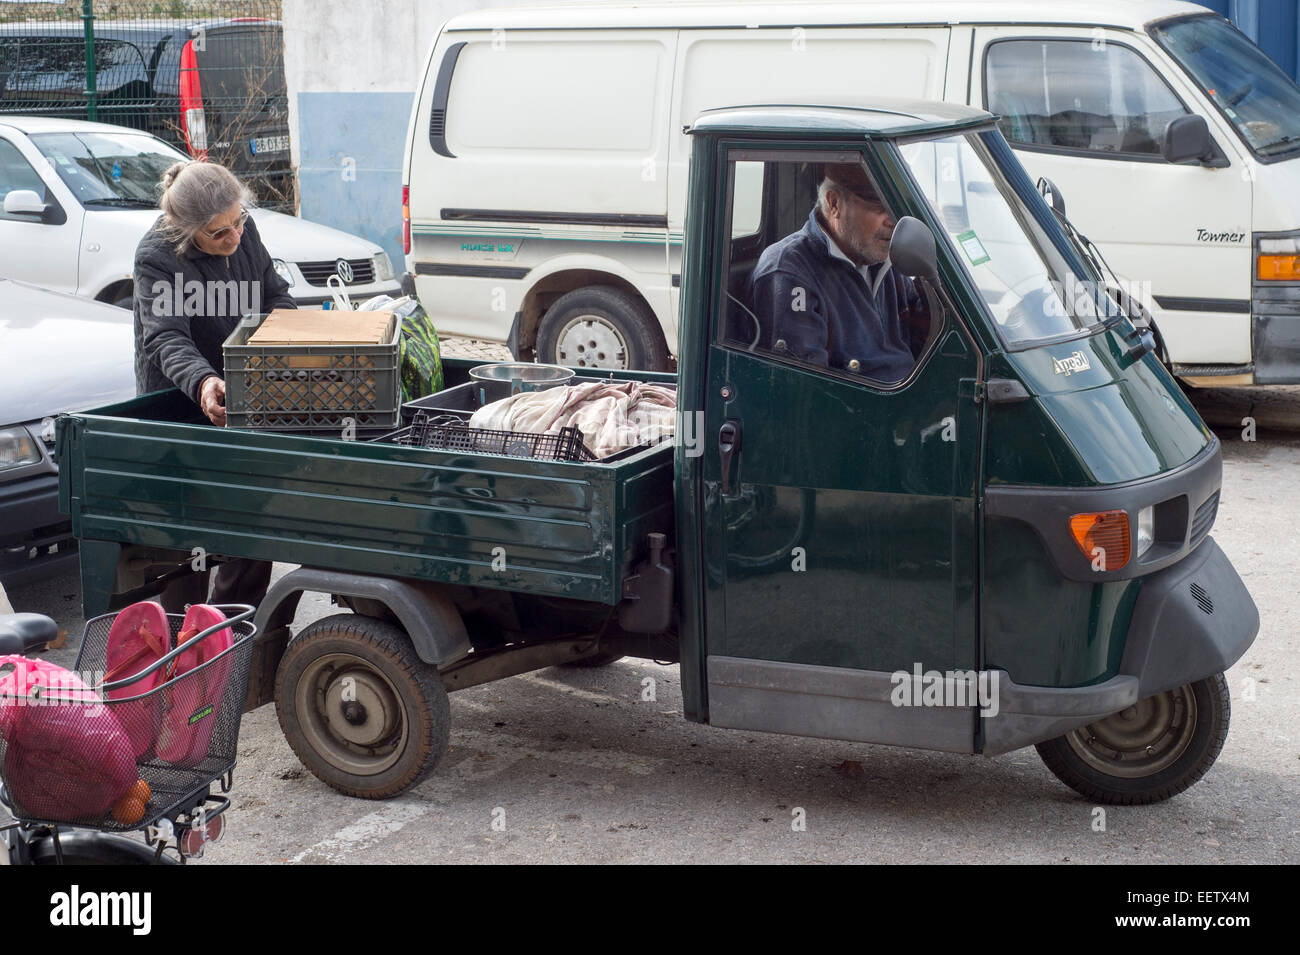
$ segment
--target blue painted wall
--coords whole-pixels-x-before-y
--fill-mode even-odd
[[[414,92],[378,93],[300,93],[298,99],[301,217],[365,237],[383,246],[399,275],[403,270],[401,206],[401,171],[405,138]]]
[[[1231,20],[1271,58],[1294,78],[1300,78],[1300,23],[1297,0],[1196,0],[1201,4]]]

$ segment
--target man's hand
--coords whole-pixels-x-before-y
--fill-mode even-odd
[[[226,426],[226,409],[225,405],[226,387],[224,380],[212,374],[202,382],[200,394],[200,408],[214,425],[221,427]]]

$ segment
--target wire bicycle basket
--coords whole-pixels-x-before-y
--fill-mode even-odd
[[[254,608],[244,605],[224,605],[217,608],[230,617],[199,632],[144,669],[116,681],[86,681],[71,690],[59,687],[27,696],[11,709],[0,740],[0,798],[20,824],[85,827],[107,832],[139,831],[188,809],[234,768],[256,629],[251,619]],[[108,637],[117,614],[110,613],[87,620],[83,644],[73,667],[78,675],[107,673]],[[178,658],[227,628],[231,631],[231,644],[202,663],[173,677]],[[159,669],[169,678],[144,693],[110,699],[110,694],[136,685]],[[129,742],[141,733],[157,733],[157,743],[138,755]],[[167,614],[172,647],[182,631],[183,615]],[[125,794],[117,792],[132,760],[136,781]],[[171,729],[173,746],[164,746],[165,726]],[[140,806],[125,805],[128,799],[139,800]]]

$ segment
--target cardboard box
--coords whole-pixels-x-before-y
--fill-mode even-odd
[[[246,344],[250,346],[289,345],[370,345],[385,344],[391,339],[395,320],[394,312],[388,311],[353,311],[305,309],[277,309],[270,314],[249,338]]]

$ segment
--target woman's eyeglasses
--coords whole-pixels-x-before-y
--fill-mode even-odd
[[[209,239],[219,241],[236,232],[241,232],[246,222],[250,215],[249,211],[245,209],[241,209],[241,215],[234,225],[226,227],[210,232],[199,230]]]

